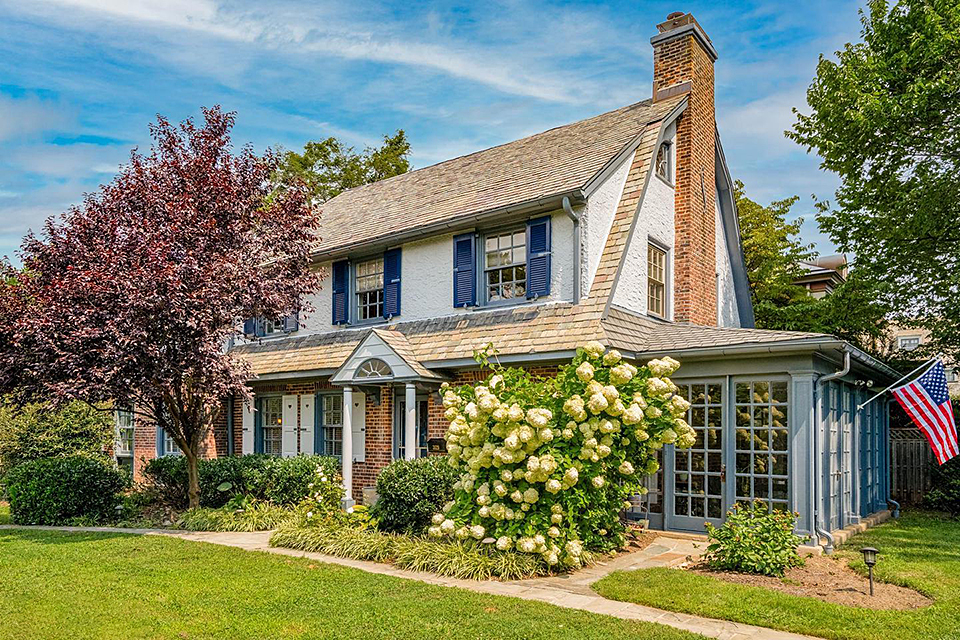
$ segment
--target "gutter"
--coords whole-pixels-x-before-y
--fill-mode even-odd
[[[834,550],[834,538],[830,532],[821,528],[820,524],[823,490],[823,480],[820,468],[820,459],[822,455],[819,445],[820,425],[816,424],[814,430],[814,458],[815,492],[814,527],[814,531],[818,538],[818,545],[820,535],[828,540],[823,551],[828,555],[832,554]],[[833,373],[822,376],[817,382],[816,388],[818,400],[822,399],[823,395],[822,388],[825,383],[838,379],[848,374],[851,368],[851,350],[844,350],[843,368]]]
[[[581,234],[580,217],[572,208],[568,196],[562,197],[562,206],[564,211],[573,222],[574,228],[574,282],[573,301],[576,305],[580,301],[581,275],[582,268],[581,263]]]

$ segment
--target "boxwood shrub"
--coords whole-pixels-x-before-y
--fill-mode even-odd
[[[295,505],[309,495],[309,484],[314,481],[318,469],[324,469],[332,478],[339,473],[340,463],[335,457],[306,455],[285,458],[261,454],[252,454],[199,461],[200,489],[200,503],[202,507],[219,508],[236,495],[246,496],[278,505]],[[149,461],[144,468],[145,483],[161,502],[178,509],[185,508],[188,503],[188,483],[186,461],[182,456],[167,456]]]
[[[384,531],[400,533],[420,533],[429,525],[432,515],[442,509],[443,505],[453,498],[453,486],[459,476],[457,470],[451,467],[446,456],[432,456],[411,461],[399,460],[385,467],[379,475],[376,484],[378,499],[370,514],[379,521],[378,527]]]
[[[118,469],[112,462],[101,457],[85,456],[70,456],[34,460],[18,465],[8,474],[6,482],[13,522],[17,524],[40,525],[67,525],[81,521],[86,524],[107,522],[116,517],[116,508],[122,498],[120,494],[127,487],[129,479],[126,473]]]

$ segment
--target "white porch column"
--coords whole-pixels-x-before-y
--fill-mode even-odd
[[[416,388],[414,383],[408,382],[405,386],[405,413],[404,432],[405,460],[411,460],[415,459],[417,451],[416,432]]]
[[[353,423],[353,391],[351,386],[345,386],[343,390],[343,418],[341,443],[342,463],[342,480],[345,491],[344,500],[344,507],[348,508],[354,505],[352,490],[353,437],[352,427]]]

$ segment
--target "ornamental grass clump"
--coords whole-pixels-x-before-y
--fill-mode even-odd
[[[686,449],[696,440],[693,430],[682,418],[689,407],[668,377],[680,366],[672,358],[656,359],[639,368],[623,360],[620,354],[594,341],[581,347],[570,364],[561,367],[556,378],[540,378],[523,369],[489,365],[492,373],[485,382],[455,388],[444,385],[443,401],[450,424],[446,439],[450,463],[460,471],[453,500],[433,516],[429,534],[441,539],[486,541],[500,551],[515,551],[536,556],[554,570],[581,566],[588,551],[609,551],[623,546],[625,528],[618,517],[632,495],[645,493],[643,478],[658,471],[657,450],[670,443]]]

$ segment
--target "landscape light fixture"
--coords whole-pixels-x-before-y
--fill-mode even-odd
[[[877,549],[870,547],[865,547],[860,550],[863,556],[864,562],[868,568],[870,595],[873,596],[874,594],[873,568],[877,561]]]

